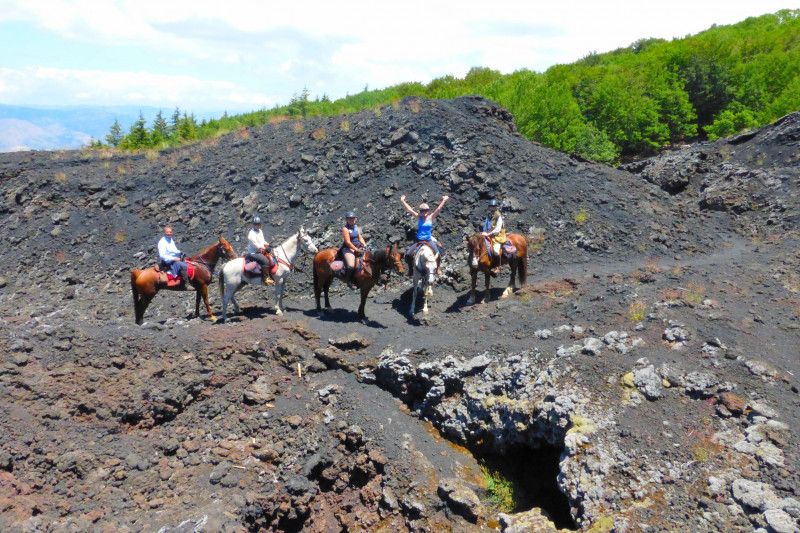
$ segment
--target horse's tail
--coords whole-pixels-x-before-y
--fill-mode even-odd
[[[134,305],[135,316],[138,320],[138,309],[140,298],[138,288],[136,282],[139,275],[141,271],[137,269],[131,270],[131,285],[133,301]]]
[[[520,281],[520,286],[521,288],[526,286],[527,279],[527,275],[528,259],[527,253],[525,253],[520,259],[518,268],[518,272]]]
[[[224,267],[223,267],[218,276],[218,282],[221,301],[222,299],[224,302],[225,290],[225,278]]]
[[[318,281],[318,275],[315,262],[313,260],[312,262],[312,277],[315,290],[316,290]]]

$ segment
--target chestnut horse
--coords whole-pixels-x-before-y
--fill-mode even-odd
[[[199,303],[202,295],[210,320],[215,319],[211,310],[208,297],[208,286],[212,280],[214,270],[220,258],[226,259],[237,258],[230,244],[221,235],[218,242],[212,245],[197,254],[186,259],[194,268],[194,278],[188,282],[172,287],[165,287],[159,283],[160,273],[153,268],[142,270],[134,269],[131,273],[131,285],[134,304],[136,325],[142,323],[144,313],[154,297],[162,289],[177,291],[184,291],[189,290],[188,284],[196,290],[196,297],[195,316],[199,316]]]
[[[365,320],[365,304],[371,289],[377,282],[383,272],[395,269],[401,274],[404,272],[402,256],[395,243],[382,250],[365,252],[361,258],[362,266],[354,275],[354,281],[361,291],[361,301],[358,311],[358,320]],[[320,305],[320,295],[324,290],[325,305],[327,309],[331,308],[329,300],[329,288],[335,276],[331,270],[330,265],[335,259],[339,249],[335,248],[321,250],[315,255],[313,272],[314,290],[317,311],[323,315],[323,310]]]
[[[471,277],[471,290],[467,305],[472,305],[476,300],[475,295],[478,271],[483,272],[485,277],[485,288],[483,303],[489,302],[491,259],[487,249],[486,238],[478,233],[470,237],[466,237],[468,253],[468,260]],[[508,297],[514,287],[517,273],[519,273],[520,287],[525,287],[527,275],[527,241],[522,235],[514,234],[507,234],[507,238],[517,249],[516,257],[509,261],[501,251],[501,266],[509,264],[511,272],[509,284],[500,298]]]

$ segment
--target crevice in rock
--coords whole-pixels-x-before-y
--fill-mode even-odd
[[[514,497],[513,513],[525,512],[535,508],[540,508],[559,530],[575,531],[579,529],[572,517],[568,498],[559,490],[558,477],[560,473],[559,463],[563,452],[563,447],[549,445],[538,448],[518,445],[501,454],[497,453],[476,451],[472,453],[489,470],[498,474],[512,484]]]

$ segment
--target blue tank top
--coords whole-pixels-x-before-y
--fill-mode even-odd
[[[430,215],[426,217],[419,217],[418,226],[418,231],[416,237],[418,241],[430,241],[432,234],[432,219]]]
[[[345,228],[349,233],[351,243],[358,248],[360,245],[358,239],[360,233],[357,225],[354,225],[352,228],[346,225]],[[347,247],[347,244],[343,242],[343,247]]]

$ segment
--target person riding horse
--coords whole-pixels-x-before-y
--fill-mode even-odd
[[[184,255],[178,248],[172,237],[173,231],[170,226],[164,226],[164,236],[159,241],[157,247],[160,260],[159,268],[164,269],[170,269],[174,278],[180,278],[182,284],[187,282],[188,275],[183,273],[187,271],[188,265],[183,259]]]
[[[441,273],[439,269],[441,262],[441,252],[437,241],[432,235],[433,220],[439,213],[449,198],[449,195],[443,195],[442,199],[438,207],[431,214],[430,209],[427,203],[420,204],[418,213],[406,202],[406,195],[401,195],[400,200],[404,208],[414,217],[418,219],[418,225],[416,238],[416,242],[409,248],[405,254],[405,259],[409,266],[409,276],[413,271],[411,264],[413,259],[413,255],[418,248],[419,243],[426,243],[433,251],[436,257],[437,263],[437,274]]]
[[[492,247],[492,267],[490,272],[494,275],[499,273],[501,262],[500,263],[501,246],[506,242],[506,236],[505,227],[502,215],[500,211],[498,200],[492,199],[488,205],[489,212],[485,220],[483,228],[482,236],[491,239]]]
[[[344,281],[346,281],[351,289],[356,288],[356,284],[353,278],[356,268],[356,256],[361,254],[366,247],[366,243],[356,223],[356,216],[354,211],[348,211],[345,216],[346,223],[343,229],[343,244],[340,250],[345,264],[345,268]],[[357,247],[356,243],[361,245]]]
[[[271,249],[270,245],[265,239],[262,230],[262,225],[260,217],[256,216],[252,220],[253,225],[248,235],[248,250],[245,256],[245,261],[250,262],[257,262],[261,267],[261,274],[262,282],[266,284],[274,283],[269,274],[270,264],[266,256],[271,253]]]

